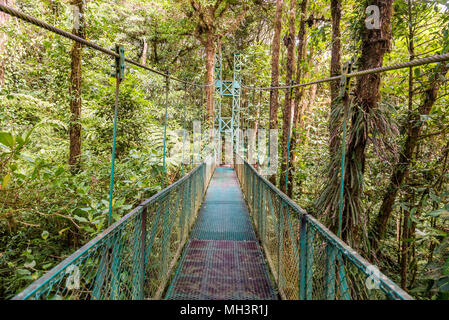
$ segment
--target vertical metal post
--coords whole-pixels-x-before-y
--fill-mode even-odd
[[[124,77],[125,60],[124,59],[124,47],[122,46],[116,45],[116,52],[121,56],[116,58],[115,59],[115,73],[116,81],[115,100],[114,115],[113,132],[112,155],[111,162],[110,185],[109,201],[108,220],[108,225],[110,225],[112,221],[113,190],[114,182],[115,160],[116,139],[117,127],[118,107],[119,101],[119,86],[121,81]]]
[[[145,262],[146,234],[146,225],[147,213],[147,209],[148,208],[144,207],[141,214],[141,231],[140,252],[141,255],[140,260],[141,273],[140,286],[140,299],[144,299],[144,295],[145,273]]]
[[[163,213],[164,217],[163,222],[162,248],[161,257],[161,267],[160,271],[159,278],[164,281],[169,275],[167,275],[168,265],[167,257],[171,256],[170,255],[170,246],[169,239],[170,233],[171,227],[170,229],[171,224],[169,220],[170,212],[169,205],[170,207],[170,196],[167,196],[165,200]]]
[[[345,270],[344,266],[344,262],[341,254],[339,251],[337,259],[338,263],[338,280],[340,297],[344,300],[351,300],[351,296],[350,291],[348,284]]]
[[[307,245],[307,228],[305,214],[302,214],[300,218],[300,249],[299,256],[300,262],[299,293],[299,300],[305,300],[306,296],[306,275],[308,266],[306,261]]]
[[[283,248],[284,238],[283,240],[284,233],[283,229],[284,225],[283,223],[284,217],[284,213],[283,211],[285,207],[283,201],[284,200],[280,200],[280,204],[278,220],[279,231],[278,238],[278,244],[279,248],[278,253],[278,283],[279,289],[282,289],[283,285],[282,276],[282,264]]]
[[[143,291],[144,275],[145,266],[144,268],[145,257],[144,253],[145,247],[144,243],[145,239],[145,220],[146,218],[144,212],[147,208],[142,208],[138,219],[136,218],[133,223],[134,232],[133,243],[133,259],[132,274],[133,278],[132,285],[132,296],[133,300],[142,300],[144,297]]]
[[[334,300],[335,298],[335,266],[336,252],[335,248],[332,244],[328,242],[326,245],[326,258],[325,281],[325,299],[328,300]]]
[[[265,191],[265,184],[262,184],[261,191],[260,190],[261,195],[261,199],[262,199],[260,208],[259,213],[259,222],[258,231],[260,240],[263,244],[265,242],[264,239],[264,220],[266,204]]]
[[[188,181],[185,181],[182,186],[183,190],[183,195],[181,199],[182,203],[181,215],[180,216],[181,222],[180,220],[181,227],[180,225],[181,230],[181,234],[180,238],[181,244],[184,240],[184,235],[186,231],[187,219],[187,214],[186,210],[187,206],[187,197]]]
[[[306,234],[307,232],[307,241],[306,260],[307,258],[306,265],[306,278],[305,282],[306,288],[306,299],[308,300],[312,300],[313,286],[313,274],[314,252],[314,230],[311,226],[309,222],[308,223],[307,218],[305,218],[307,229]]]
[[[115,300],[119,299],[120,295],[121,273],[121,268],[122,238],[122,229],[115,234],[112,251],[111,282],[111,288],[110,299]]]

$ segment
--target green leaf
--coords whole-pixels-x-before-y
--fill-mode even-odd
[[[415,78],[416,76],[417,78],[420,77],[421,73],[421,72],[420,68],[415,68],[414,71]]]
[[[95,233],[95,230],[89,226],[83,226],[82,228],[88,232],[93,233]]]
[[[12,148],[14,145],[14,138],[11,133],[5,132],[0,132],[0,143],[8,147]]]
[[[439,291],[444,292],[449,292],[449,277],[443,277],[441,278],[440,278],[437,284],[438,288],[439,286]]]
[[[6,188],[9,183],[11,179],[11,178],[10,174],[8,174],[4,176],[3,179],[1,187],[4,188]]]
[[[34,268],[36,265],[36,261],[34,260],[28,263],[25,263],[24,266],[26,268]]]
[[[42,269],[47,269],[51,267],[52,265],[52,263],[46,263],[48,264],[44,264],[42,267]]]
[[[429,216],[436,217],[444,219],[449,219],[449,210],[443,209],[438,209],[440,210],[436,210],[429,213],[426,215]]]
[[[87,222],[85,223],[89,222],[86,218],[79,216],[75,215],[74,218],[75,219],[81,222]]]
[[[42,239],[46,240],[48,238],[49,234],[49,232],[45,230],[44,230],[41,235]]]
[[[18,274],[23,275],[30,275],[31,273],[29,270],[25,269],[18,269],[17,272]]]
[[[64,167],[59,167],[55,172],[55,176],[59,176],[60,175],[65,171]]]

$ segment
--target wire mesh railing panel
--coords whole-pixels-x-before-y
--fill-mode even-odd
[[[282,214],[280,221],[280,230],[279,241],[280,245],[279,274],[279,289],[287,299],[299,299],[299,294],[298,286],[299,282],[299,237],[296,236],[299,234],[299,219],[294,218],[292,210],[288,205],[284,204]]]
[[[179,257],[191,226],[195,220],[202,198],[215,168],[215,157],[211,156],[184,177],[147,200],[70,256],[17,295],[14,299],[28,299],[101,300],[110,299],[114,300],[129,299],[157,299],[161,297],[166,286],[170,273]]]
[[[262,244],[272,273],[279,291],[280,296],[284,299],[317,300],[344,300],[387,299],[407,300],[412,298],[376,268],[338,238],[318,221],[308,214],[262,176],[247,162],[240,155],[236,154],[235,168],[259,238]]]

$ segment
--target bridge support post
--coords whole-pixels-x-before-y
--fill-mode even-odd
[[[307,224],[307,251],[306,255],[307,263],[307,267],[305,283],[306,289],[306,299],[308,300],[312,300],[313,288],[313,274],[314,252],[314,230],[308,222],[306,222]]]
[[[140,219],[136,219],[134,222],[134,233],[133,246],[134,250],[133,257],[133,289],[132,294],[133,300],[141,300],[144,298],[143,293],[143,284],[145,280],[145,253],[144,255],[145,247],[144,243],[145,241],[146,213],[146,208],[143,208],[140,214]]]
[[[286,208],[283,201],[281,199],[278,217],[278,226],[279,230],[278,237],[278,249],[279,247],[278,254],[278,286],[280,291],[282,290],[283,286],[283,274],[282,270],[283,268],[282,264],[284,239],[284,212],[283,212]]]
[[[346,274],[344,266],[344,262],[341,253],[338,253],[338,259],[337,257],[338,263],[338,273],[339,291],[339,295],[342,299],[347,300],[351,300],[351,296],[349,286],[348,286]]]
[[[257,229],[259,232],[260,234],[261,218],[262,205],[263,199],[262,194],[261,189],[262,191],[262,185],[260,179],[258,179],[258,185],[257,189],[258,197],[257,218],[255,221],[257,221]]]
[[[121,237],[122,239],[122,230],[119,230],[115,236],[114,236],[112,252],[111,282],[111,286],[110,299],[113,300],[118,300],[120,296],[121,271],[121,262],[122,242]]]
[[[267,207],[266,200],[267,202],[266,197],[265,186],[266,185],[262,184],[262,189],[261,193],[262,197],[262,204],[261,209],[259,214],[260,216],[260,221],[259,232],[261,241],[264,245],[265,241],[265,229],[266,205]]]
[[[299,285],[299,300],[305,300],[306,284],[306,274],[308,265],[306,260],[307,244],[307,229],[305,216],[303,213],[300,220],[300,250],[299,254],[300,264],[299,272],[300,270]]]
[[[313,230],[308,222],[305,214],[302,213],[300,221],[300,255],[299,253],[300,261],[300,277],[299,300],[311,300],[313,291],[313,245],[314,235]]]
[[[332,244],[328,243],[326,246],[326,259],[325,282],[325,299],[328,300],[334,300],[335,298],[335,268],[336,252],[335,248]]]
[[[134,250],[133,269],[133,274],[134,278],[133,285],[133,300],[143,300],[144,298],[145,269],[145,250],[146,228],[146,223],[147,209],[143,208],[140,214],[140,221],[136,219],[134,244],[135,252]]]

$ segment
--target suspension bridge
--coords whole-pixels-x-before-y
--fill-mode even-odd
[[[232,137],[230,165],[221,165],[221,139],[197,167],[135,208],[14,297],[14,299],[93,299],[276,299],[325,300],[379,299],[412,300],[408,294],[267,180],[248,160],[239,140],[241,71],[240,55],[234,55],[234,75],[232,81],[222,80],[221,58],[215,60],[215,84],[197,84],[180,79],[125,58],[123,48],[118,46],[116,51],[103,48],[94,43],[62,30],[12,8],[0,4],[0,10],[22,20],[58,34],[115,58],[117,89],[124,74],[125,62],[166,77],[167,87],[170,80],[194,86],[214,85],[220,98],[215,105],[215,128],[219,134],[228,134]],[[339,80],[345,88],[351,77],[449,60],[447,53],[395,65],[343,74],[339,76],[279,88],[289,88]],[[222,116],[222,99],[232,96],[232,107],[229,118]],[[110,200],[113,200],[114,156],[112,156]],[[116,95],[113,147],[116,135],[118,99]],[[253,90],[269,90],[273,88],[248,87]],[[167,108],[165,108],[165,125],[167,121]],[[165,143],[164,139],[164,171],[165,167]]]

